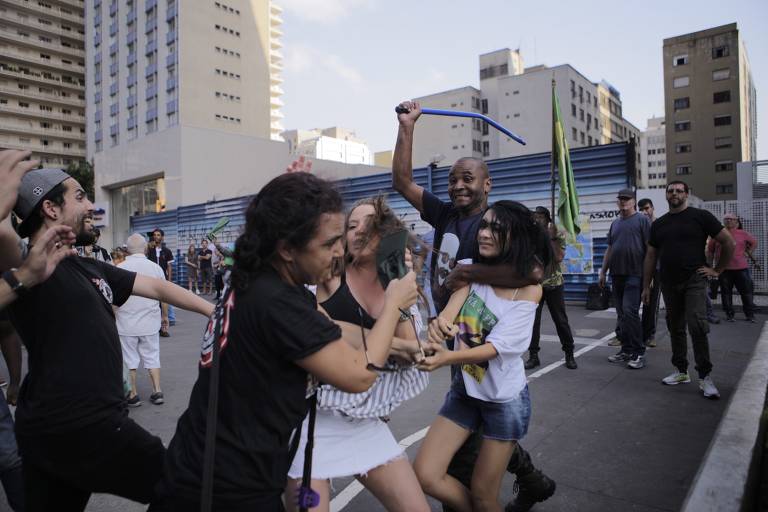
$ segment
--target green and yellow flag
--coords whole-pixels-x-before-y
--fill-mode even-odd
[[[553,86],[552,94],[553,130],[552,157],[558,170],[560,189],[559,198],[557,204],[557,215],[563,228],[573,237],[580,232],[579,219],[579,204],[572,167],[569,154],[569,149],[562,122],[559,103]]]

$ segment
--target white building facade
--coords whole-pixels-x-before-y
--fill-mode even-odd
[[[357,137],[354,131],[338,127],[331,128],[306,130],[297,129],[284,131],[281,136],[289,146],[289,150],[292,155],[301,156],[350,164],[374,165],[372,152],[365,142]]]
[[[641,143],[641,155],[643,155],[643,164],[640,168],[640,178],[638,184],[638,188],[654,189],[665,189],[667,181],[666,137],[665,134],[666,129],[664,117],[653,117],[647,120],[646,130],[642,132],[640,137]]]

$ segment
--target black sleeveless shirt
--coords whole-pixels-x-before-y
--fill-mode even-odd
[[[347,322],[356,325],[361,325],[361,311],[362,313],[362,326],[367,329],[372,329],[375,323],[375,319],[369,315],[363,307],[357,302],[347,284],[345,274],[342,274],[340,287],[325,301],[320,304],[325,309],[332,319]]]

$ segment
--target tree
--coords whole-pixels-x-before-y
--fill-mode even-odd
[[[78,181],[84,189],[90,201],[94,201],[95,196],[94,181],[94,171],[92,163],[82,160],[71,163],[67,168],[66,171],[70,176]]]

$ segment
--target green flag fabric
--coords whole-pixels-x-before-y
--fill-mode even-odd
[[[570,159],[567,139],[564,132],[559,103],[553,86],[552,94],[553,129],[552,156],[557,167],[560,187],[559,198],[557,204],[557,215],[563,228],[573,237],[580,232],[579,219],[579,204],[572,167]]]

